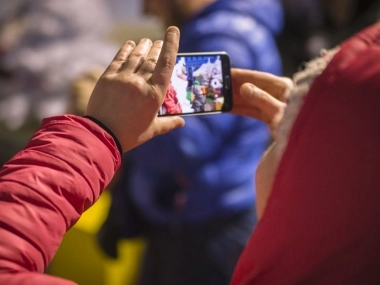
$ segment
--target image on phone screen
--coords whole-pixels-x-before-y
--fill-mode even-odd
[[[230,63],[228,55],[224,52],[219,52],[215,53],[198,53],[178,54],[174,69],[164,102],[159,111],[158,116],[183,115],[195,115],[228,112],[232,107],[232,97],[230,67]]]

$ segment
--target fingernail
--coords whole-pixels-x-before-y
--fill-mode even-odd
[[[144,38],[140,40],[140,43],[150,43],[151,44],[152,43],[150,39],[148,38]]]
[[[169,32],[179,34],[180,32],[178,28],[174,26],[171,26],[167,28],[167,32]]]
[[[136,45],[134,41],[128,41],[125,43],[131,47],[135,47]]]
[[[163,45],[163,41],[162,40],[158,40],[154,42],[154,45],[162,46]]]

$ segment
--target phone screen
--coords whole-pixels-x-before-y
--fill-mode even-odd
[[[198,53],[178,54],[174,69],[164,102],[159,111],[159,116],[182,115],[194,115],[218,113],[231,111],[232,105],[232,97],[230,67],[230,61],[226,52],[217,52],[215,53]]]

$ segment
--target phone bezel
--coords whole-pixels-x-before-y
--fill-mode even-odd
[[[220,56],[221,61],[222,65],[223,89],[224,100],[221,110],[215,110],[199,112],[184,113],[178,114],[158,114],[159,117],[172,116],[196,116],[203,115],[218,114],[232,111],[233,103],[232,78],[231,77],[231,65],[229,56],[227,52],[223,51],[216,51],[214,52],[200,52],[182,53],[178,53],[177,57],[206,56]]]

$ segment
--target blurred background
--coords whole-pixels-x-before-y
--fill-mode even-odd
[[[0,0],[0,159],[1,165],[24,145],[43,117],[66,112],[69,104],[71,85],[78,76],[95,69],[103,69],[110,62],[122,43],[126,40],[131,39],[137,41],[142,37],[148,37],[152,39],[161,38],[162,30],[160,23],[151,17],[143,16],[141,12],[142,1],[136,0],[95,0],[63,1],[57,0],[45,1],[13,0],[15,1]],[[83,89],[83,93],[90,93]]]
[[[138,0],[0,0],[0,163],[3,164],[22,148],[38,126],[43,117],[64,113],[83,114],[87,100],[97,79],[125,40],[139,41],[143,37],[148,37],[153,40],[162,38],[164,27],[159,20],[143,14],[142,1]],[[317,56],[322,48],[331,48],[357,31],[379,19],[379,1],[369,0],[282,0],[285,13],[284,28],[277,41],[283,63],[283,75],[290,76],[302,67],[302,63]],[[68,278],[82,284],[103,285],[134,284],[140,255],[144,248],[144,241],[137,239],[127,240],[119,244],[119,256],[117,260],[108,258],[100,251],[95,240],[96,234],[104,220],[110,203],[107,191],[95,206],[89,210],[66,236],[55,258],[48,269],[48,273]]]

